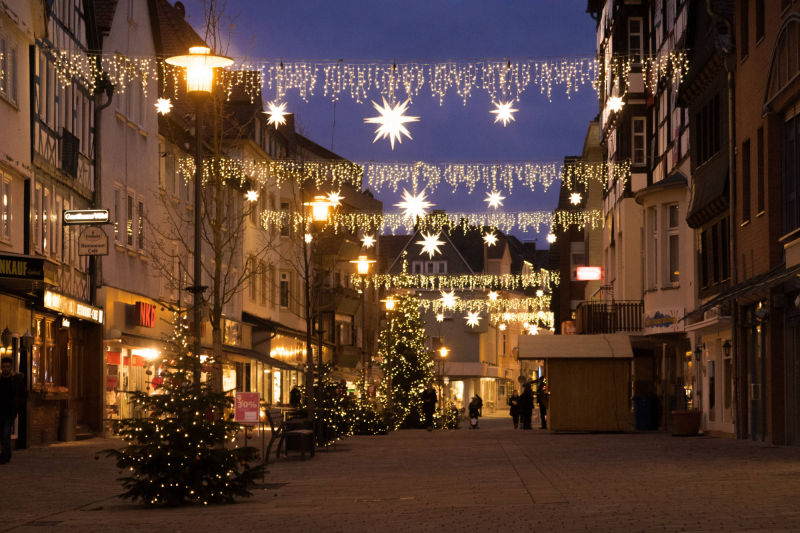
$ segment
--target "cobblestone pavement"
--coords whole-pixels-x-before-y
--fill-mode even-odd
[[[662,434],[554,434],[544,431],[513,431],[509,420],[485,418],[479,430],[436,431],[399,431],[386,436],[349,438],[305,461],[293,456],[270,464],[264,486],[252,498],[227,506],[150,509],[118,499],[117,468],[104,456],[94,459],[97,451],[120,443],[112,440],[94,440],[61,444],[16,452],[10,464],[0,466],[0,531],[169,531],[198,533],[208,531],[558,531],[692,531],[787,530],[800,531],[800,448],[771,447],[756,443],[706,437],[680,438]]]

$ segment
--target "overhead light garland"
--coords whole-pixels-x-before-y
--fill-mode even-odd
[[[550,310],[551,296],[535,297],[524,297],[516,295],[506,297],[493,301],[478,297],[457,297],[452,302],[444,303],[443,298],[433,299],[425,297],[423,293],[419,293],[419,306],[425,311],[431,311],[438,314],[448,311],[465,312],[469,310],[492,313],[537,312],[541,310]]]
[[[399,288],[413,288],[433,290],[449,290],[480,289],[493,288],[497,290],[519,290],[531,287],[552,286],[558,285],[560,278],[558,272],[541,269],[539,272],[524,274],[457,274],[449,275],[445,274],[435,275],[411,274],[371,274],[366,276],[353,274],[350,281],[356,290],[374,287],[387,290]]]
[[[526,330],[532,325],[539,324],[549,328],[553,327],[555,321],[553,312],[541,310],[534,312],[511,312],[493,313],[489,315],[490,323],[521,323]]]

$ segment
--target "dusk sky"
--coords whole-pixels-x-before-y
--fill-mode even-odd
[[[592,56],[595,48],[595,23],[586,12],[586,0],[405,0],[303,0],[284,2],[241,0],[228,0],[225,14],[233,23],[229,53],[232,57],[295,60],[343,59],[347,61],[428,61],[459,58],[480,59]],[[455,92],[448,93],[443,106],[426,90],[414,101],[407,114],[421,117],[420,122],[408,124],[413,140],[405,138],[392,152],[386,139],[373,144],[374,126],[362,120],[376,114],[370,102],[357,104],[348,97],[336,104],[334,129],[334,103],[322,96],[321,86],[306,103],[294,92],[288,93],[288,110],[295,113],[297,130],[317,143],[353,161],[412,162],[558,161],[581,151],[587,125],[597,113],[596,93],[587,85],[569,99],[559,87],[553,90],[552,103],[532,85],[517,104],[516,121],[505,127],[493,123],[491,100],[485,92],[477,88],[465,107]],[[547,194],[517,187],[504,204],[507,211],[552,210],[558,196],[555,185]],[[455,194],[441,185],[433,197],[437,209],[485,211],[484,192],[480,187],[471,195],[462,190]],[[199,31],[203,20],[200,0],[186,0],[187,16]],[[400,195],[381,190],[385,211],[394,211]],[[264,98],[269,101],[275,96],[265,92]],[[540,235],[539,247],[546,246]],[[518,234],[522,238],[536,237]]]

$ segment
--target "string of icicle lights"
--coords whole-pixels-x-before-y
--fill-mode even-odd
[[[397,234],[399,230],[409,234],[416,230],[428,232],[453,231],[459,229],[464,232],[475,226],[508,233],[514,230],[539,233],[543,230],[553,231],[573,227],[580,229],[587,227],[594,229],[602,226],[603,215],[601,210],[558,210],[554,211],[506,212],[437,212],[429,214],[422,218],[407,217],[402,213],[389,213],[339,212],[331,214],[323,225],[322,230],[331,230],[335,233],[344,232],[354,233],[362,231]],[[262,213],[262,222],[265,229],[289,226],[295,232],[301,232],[306,226],[307,218],[299,212],[287,212],[267,210]]]
[[[411,190],[433,192],[444,182],[454,193],[463,187],[471,194],[480,183],[489,191],[512,192],[515,185],[546,192],[556,181],[561,180],[563,186],[571,190],[580,185],[586,187],[593,182],[605,187],[613,179],[626,183],[630,177],[631,169],[628,160],[614,163],[574,161],[568,163],[540,161],[500,162],[364,162],[360,163],[338,160],[315,161],[265,160],[251,160],[223,157],[203,159],[203,174],[205,182],[213,176],[242,185],[248,182],[255,182],[263,186],[279,186],[288,182],[312,181],[318,188],[323,185],[337,187],[347,185],[379,192],[386,189],[396,192],[401,187]],[[185,156],[178,159],[177,170],[185,182],[193,179],[195,168],[194,157]]]
[[[533,324],[550,328],[554,327],[554,313],[551,311],[538,311],[534,312],[518,312],[492,313],[488,316],[491,323],[503,323],[507,324],[512,323]]]
[[[490,288],[498,290],[519,290],[534,287],[551,287],[559,284],[560,278],[558,272],[542,269],[538,272],[525,274],[457,274],[449,275],[445,274],[437,275],[409,274],[378,274],[364,275],[352,274],[351,283],[356,290],[372,287],[388,290],[398,288],[411,288],[437,290],[442,289],[485,289]]]
[[[632,71],[643,70],[646,88],[653,93],[660,79],[668,79],[677,87],[688,70],[686,50],[676,50],[660,56],[634,57],[615,56],[601,64],[594,56],[585,56],[509,59],[449,59],[425,62],[409,61],[404,62],[323,60],[239,59],[232,66],[220,70],[215,78],[218,88],[230,96],[235,88],[239,88],[254,101],[262,95],[282,101],[289,92],[295,92],[305,101],[318,94],[334,102],[347,97],[359,103],[384,97],[393,101],[414,99],[427,92],[441,104],[449,93],[455,93],[464,105],[477,92],[485,92],[492,101],[517,100],[527,90],[536,90],[550,100],[555,89],[561,90],[569,97],[587,85],[597,90],[600,79],[606,79],[611,72],[616,79],[629,80]],[[184,69],[166,63],[165,58],[125,56],[118,54],[88,54],[47,48],[61,84],[67,87],[74,79],[92,91],[104,73],[119,93],[123,93],[134,84],[139,84],[147,97],[147,84],[155,78],[161,82],[162,96],[172,98],[181,96],[180,88],[185,78]]]
[[[419,298],[420,308],[424,311],[431,311],[437,313],[452,311],[460,312],[471,311],[497,313],[528,312],[549,309],[551,299],[549,295],[544,295],[540,297],[499,298],[493,301],[485,298],[458,298],[451,304],[446,304],[440,299]]]

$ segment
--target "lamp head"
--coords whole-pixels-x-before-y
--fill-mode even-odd
[[[212,54],[210,48],[203,46],[194,46],[189,48],[189,54],[171,57],[166,59],[167,63],[175,66],[184,67],[186,72],[187,92],[191,95],[208,95],[212,92],[215,68],[230,66],[234,61],[230,58]]]

